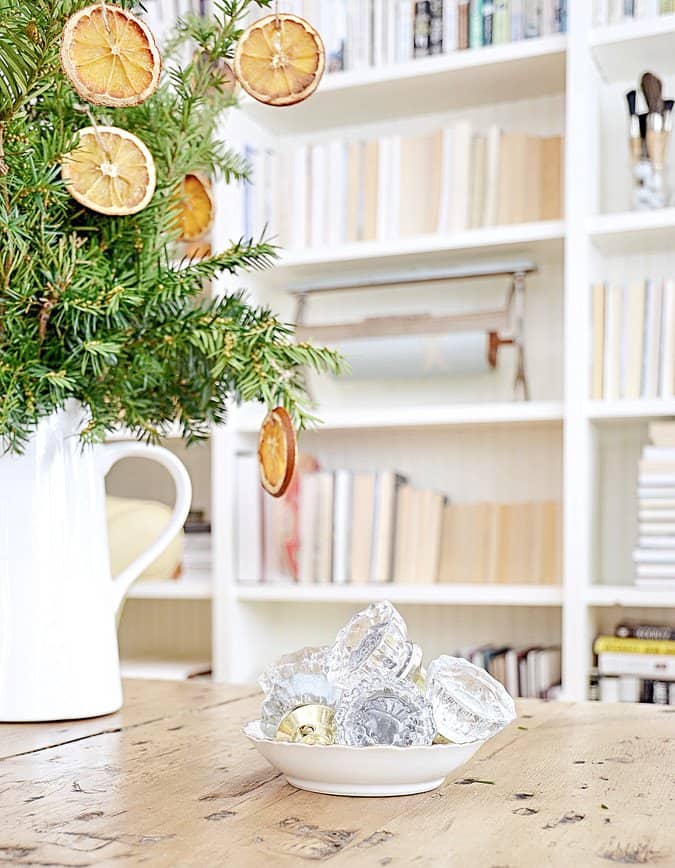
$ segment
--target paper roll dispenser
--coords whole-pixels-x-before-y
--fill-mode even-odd
[[[516,370],[514,380],[514,398],[520,392],[525,400],[529,399],[524,346],[524,299],[526,275],[537,271],[536,265],[528,260],[464,266],[436,271],[401,273],[296,288],[296,335],[298,340],[309,340],[328,344],[340,350],[350,363],[351,377],[365,379],[466,375],[488,371],[498,366],[500,348],[506,345],[513,346],[516,352]],[[509,282],[504,306],[497,309],[449,315],[413,314],[375,316],[356,321],[310,325],[305,321],[309,297],[325,293],[386,288],[441,281],[480,279],[507,278]]]

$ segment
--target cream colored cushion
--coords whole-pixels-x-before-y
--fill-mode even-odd
[[[107,522],[112,575],[117,575],[154,542],[168,522],[172,513],[171,508],[159,502],[106,496]],[[183,532],[181,531],[140,577],[141,580],[165,580],[176,576],[182,560]]]

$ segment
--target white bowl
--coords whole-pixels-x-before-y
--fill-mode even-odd
[[[350,796],[391,796],[415,794],[430,791],[440,786],[446,777],[467,762],[485,742],[481,741],[465,744],[455,744],[408,747],[376,746],[363,748],[340,745],[318,746],[280,741],[264,737],[259,722],[254,720],[243,728],[244,734],[270,763],[285,775],[288,782],[298,788],[324,794]]]

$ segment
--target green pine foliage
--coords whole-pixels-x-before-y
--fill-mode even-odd
[[[119,110],[83,104],[60,70],[58,53],[61,30],[69,15],[89,4],[90,0],[0,0],[0,450],[20,451],[39,420],[75,397],[88,407],[92,418],[82,437],[97,442],[121,422],[140,438],[154,442],[165,424],[177,421],[187,441],[207,436],[210,423],[225,421],[226,407],[234,400],[284,404],[301,427],[310,419],[304,381],[305,369],[339,371],[340,357],[327,350],[293,342],[292,328],[278,321],[269,310],[252,307],[241,294],[227,294],[215,300],[205,299],[204,288],[217,276],[265,267],[275,258],[275,249],[267,240],[239,239],[211,258],[176,263],[175,198],[185,173],[197,171],[235,183],[247,176],[246,164],[218,138],[219,115],[231,103],[216,59],[232,56],[250,0],[219,0],[212,18],[182,20],[175,43],[196,47],[192,60],[182,68],[167,63],[159,90],[141,106]],[[138,135],[152,152],[157,168],[157,190],[150,204],[138,215],[106,218],[76,204],[60,177],[60,161],[78,142],[78,130],[92,123],[122,127]]]

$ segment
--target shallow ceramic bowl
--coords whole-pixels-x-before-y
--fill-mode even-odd
[[[258,720],[244,726],[243,732],[265,758],[284,775],[289,783],[298,788],[324,794],[351,796],[396,796],[427,792],[440,786],[446,777],[467,762],[485,742],[481,741],[461,745],[454,744],[413,747],[378,746],[363,748],[340,745],[317,746],[279,741],[264,737]]]

